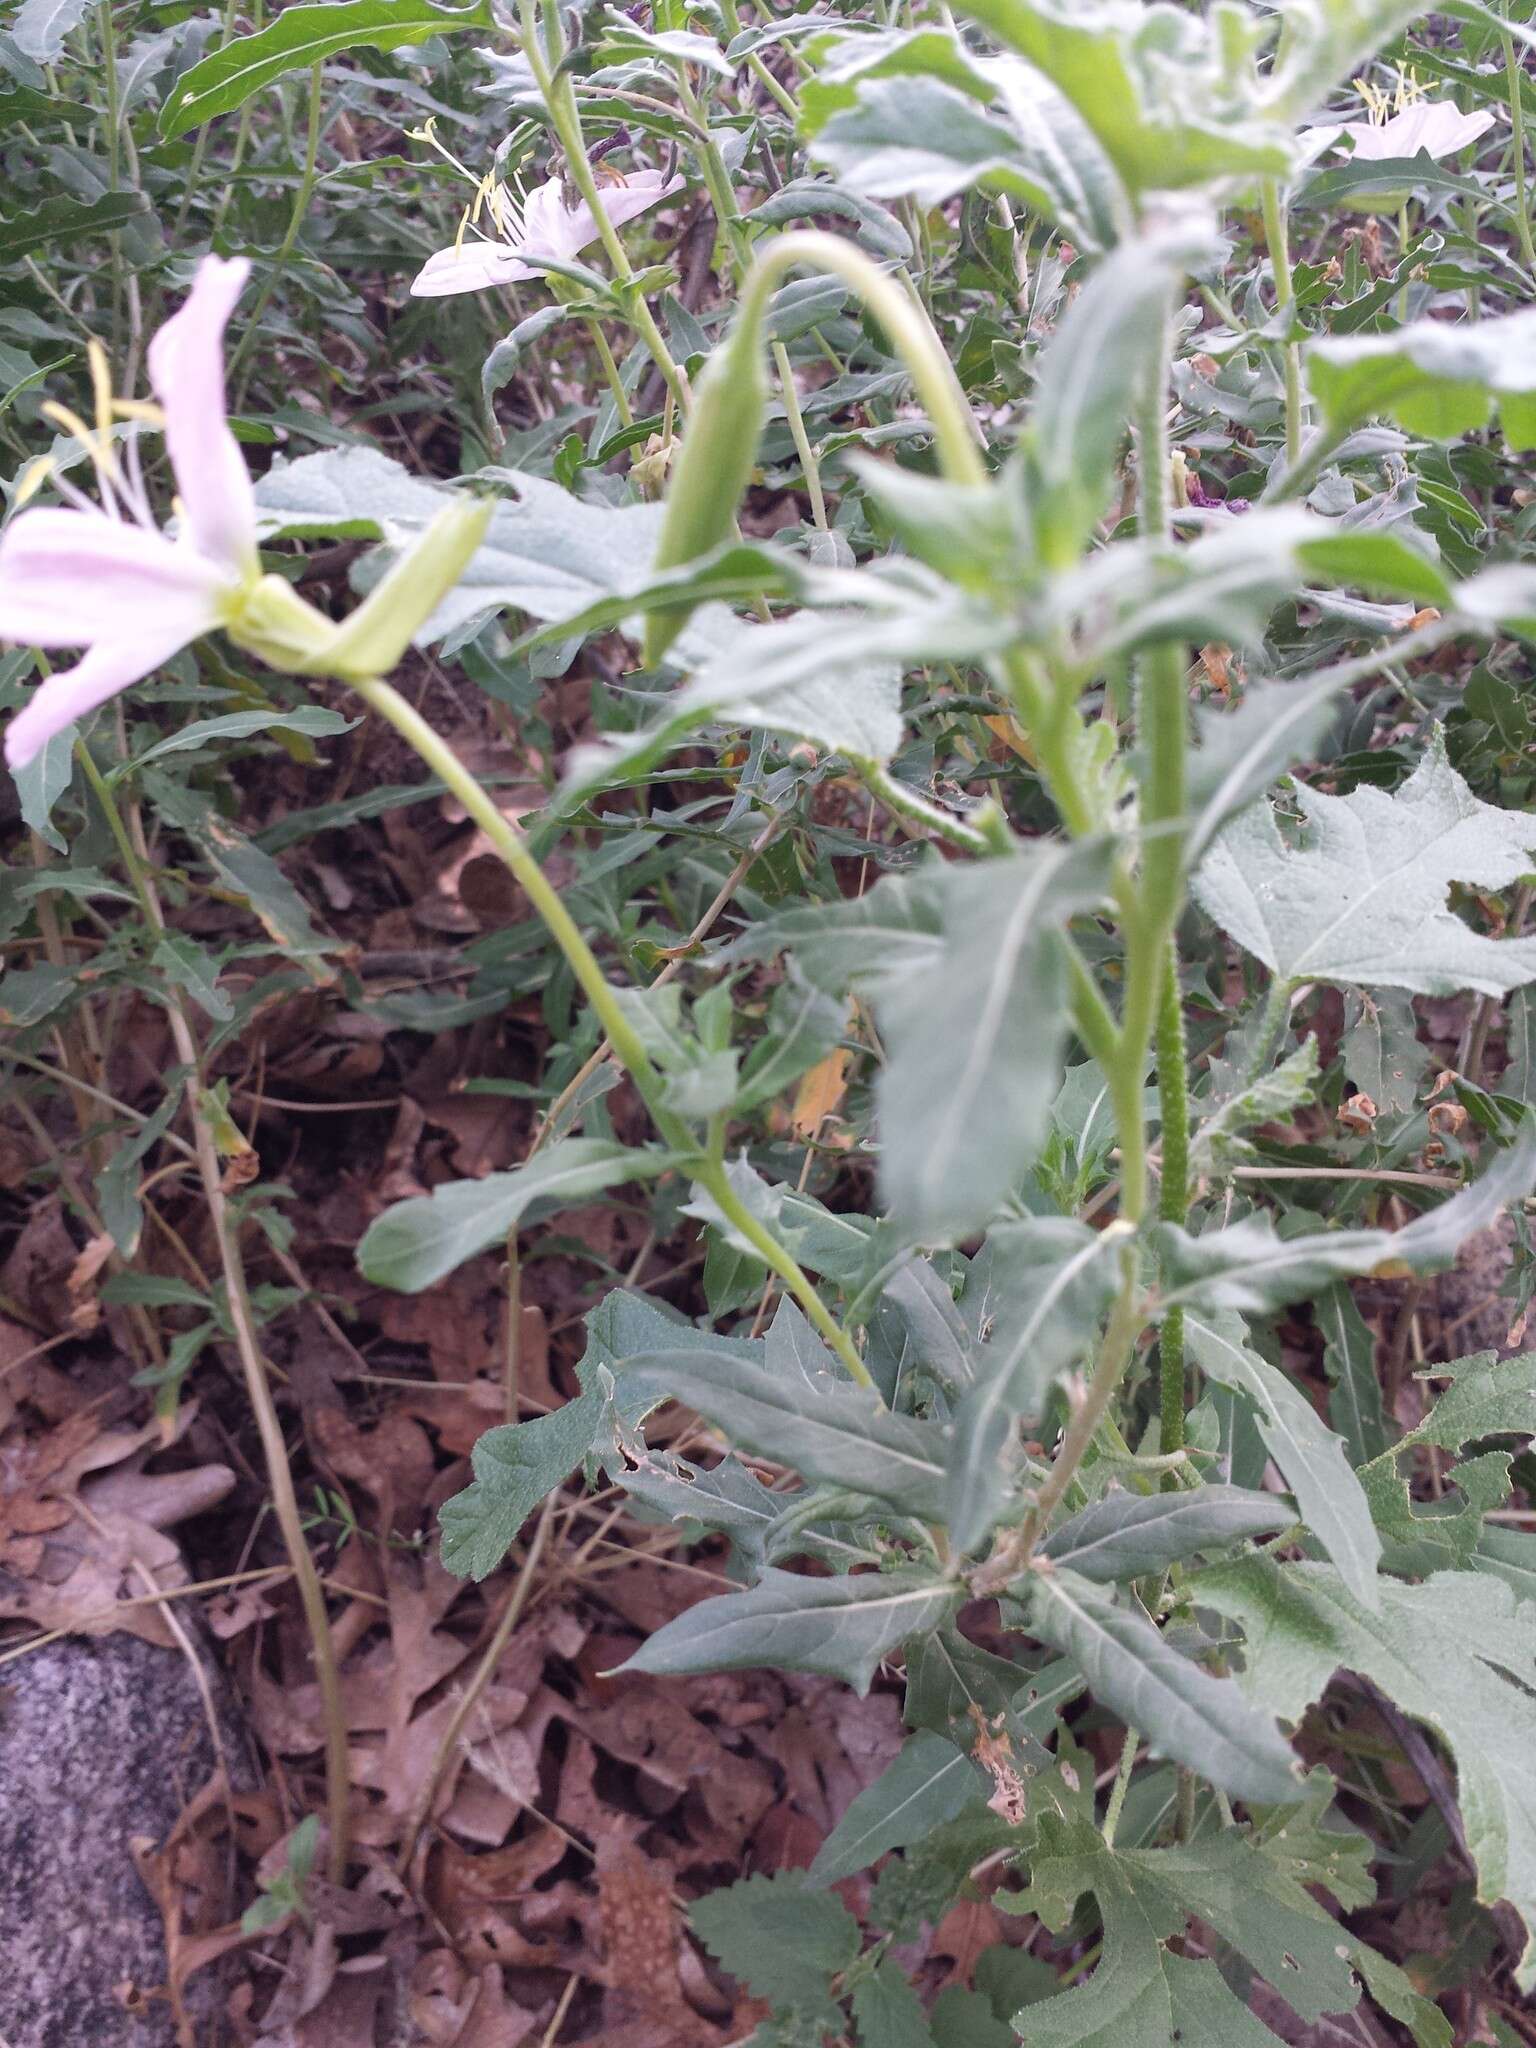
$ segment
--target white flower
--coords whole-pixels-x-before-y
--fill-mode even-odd
[[[485,189],[486,209],[498,232],[493,239],[461,235],[457,243],[432,255],[410,287],[414,296],[442,296],[515,282],[539,274],[549,263],[568,264],[600,236],[592,209],[581,199],[572,207],[561,180],[553,179],[538,185],[521,206],[500,186]],[[665,180],[659,171],[644,170],[597,189],[604,214],[615,227],[623,225],[682,187],[685,181],[680,175]]]
[[[1307,148],[1308,161],[1347,136],[1353,143],[1353,158],[1358,161],[1402,160],[1424,153],[1437,161],[1453,155],[1485,134],[1495,124],[1496,116],[1488,110],[1465,115],[1450,102],[1421,100],[1410,103],[1387,120],[1343,123],[1303,130],[1299,139]]]

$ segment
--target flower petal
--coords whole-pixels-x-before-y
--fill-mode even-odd
[[[600,236],[594,214],[583,200],[570,208],[561,180],[551,179],[530,193],[524,212],[524,230],[516,245],[525,262],[538,267],[541,258],[567,263]],[[666,181],[658,170],[643,170],[615,183],[599,183],[598,194],[604,213],[616,227],[624,224],[682,187],[685,181],[680,175]]]
[[[13,772],[22,770],[53,737],[115,695],[155,670],[186,644],[187,636],[166,631],[156,634],[105,640],[91,649],[79,663],[44,680],[6,728],[4,746],[6,762]]]
[[[210,255],[200,263],[191,292],[177,314],[158,330],[147,351],[150,379],[166,419],[165,435],[188,533],[198,550],[242,580],[257,574],[254,497],[246,466],[226,418],[223,333],[251,269],[246,259],[226,260]]]
[[[231,580],[191,546],[174,544],[158,532],[87,510],[40,508],[24,511],[0,535],[0,638],[43,647],[91,645],[121,638],[173,636],[181,646],[218,623]]]
[[[409,287],[413,296],[445,296],[523,280],[535,274],[516,252],[498,242],[466,239],[461,246],[445,248],[432,255]]]

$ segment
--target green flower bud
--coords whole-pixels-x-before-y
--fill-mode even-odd
[[[710,359],[695,388],[695,400],[673,474],[660,543],[653,567],[657,572],[682,567],[732,537],[737,507],[750,479],[767,406],[768,386],[761,341],[761,314],[749,301],[724,345]],[[649,614],[643,648],[645,665],[655,667],[684,625],[694,606],[685,603]]]

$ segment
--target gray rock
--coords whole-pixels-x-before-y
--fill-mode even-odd
[[[186,1801],[211,1776],[216,1761],[198,1689],[184,1656],[120,1632],[98,1639],[63,1639],[10,1663],[0,1675],[0,2041],[8,2048],[175,2048],[175,2029],[168,2006],[157,1999],[141,2017],[124,2009],[121,1986],[153,1989],[166,1981],[166,1958],[160,1913],[138,1876],[128,1845],[136,1835],[163,1842]],[[240,1752],[238,1729],[224,1733],[232,1759]]]

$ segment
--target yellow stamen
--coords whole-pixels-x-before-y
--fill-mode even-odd
[[[37,457],[25,470],[15,489],[14,504],[18,510],[33,498],[53,473],[54,465],[51,457]]]
[[[112,384],[110,367],[106,351],[101,342],[93,337],[87,343],[87,355],[94,397],[97,434],[103,441],[110,440],[112,422]]]
[[[97,434],[71,409],[55,401],[44,401],[40,409],[44,417],[78,440],[90,456],[101,478],[108,484],[122,484],[123,478],[112,441],[110,423],[105,433]]]
[[[455,240],[454,249],[456,255],[461,255],[465,236],[470,223],[470,210],[466,206],[461,215],[459,225]]]
[[[111,402],[113,418],[125,421],[138,421],[160,430],[165,427],[165,417],[162,409],[155,402],[114,398]]]

